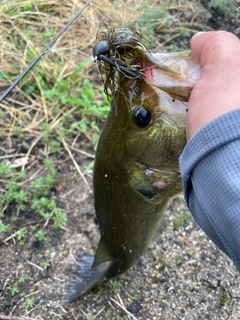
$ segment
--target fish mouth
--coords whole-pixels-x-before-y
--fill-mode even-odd
[[[191,56],[190,51],[182,51],[184,52],[172,53],[155,53],[145,52],[144,54],[146,57],[145,69],[143,69],[144,79],[150,84],[166,92],[174,99],[187,102],[189,99],[192,90],[201,73],[201,67],[194,62]]]

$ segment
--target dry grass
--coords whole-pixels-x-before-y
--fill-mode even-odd
[[[114,16],[114,24],[120,25],[136,18],[136,10],[131,9],[127,3],[120,3],[115,8],[110,1],[103,0],[100,5],[93,2],[82,15],[57,42],[53,47],[39,62],[37,67],[31,72],[5,101],[0,104],[2,115],[0,122],[1,134],[6,139],[9,149],[12,145],[12,138],[16,132],[16,126],[21,126],[21,133],[25,138],[29,136],[35,137],[36,142],[41,139],[41,124],[46,122],[50,124],[51,132],[61,120],[67,110],[73,112],[68,104],[59,106],[61,110],[57,115],[52,112],[54,104],[45,98],[41,78],[49,89],[54,88],[56,80],[60,81],[68,78],[81,61],[87,61],[85,68],[75,79],[80,84],[86,77],[93,81],[99,80],[98,75],[92,71],[97,67],[90,60],[91,50],[96,38],[97,31],[100,25],[112,25]],[[2,36],[0,48],[0,69],[2,74],[7,74],[10,79],[5,79],[1,76],[0,82],[1,94],[9,86],[13,78],[22,72],[30,62],[62,28],[77,12],[84,5],[84,1],[68,0],[53,1],[49,0],[38,0],[33,2],[29,1],[4,1],[0,6],[0,19],[2,26]],[[24,94],[28,85],[34,83],[35,89],[29,96]],[[77,84],[76,88],[70,88],[78,97],[80,88]],[[135,1],[135,8],[141,5],[141,1]],[[27,80],[27,85],[23,85]]]
[[[75,109],[68,104],[50,101],[44,94],[45,88],[51,89],[56,88],[56,80],[62,81],[69,78],[78,64],[82,61],[87,61],[86,67],[75,77],[75,84],[68,88],[72,96],[79,96],[81,91],[81,82],[87,78],[94,84],[96,96],[99,97],[99,88],[100,78],[95,65],[90,61],[91,49],[96,40],[96,35],[100,26],[119,26],[135,22],[147,11],[152,12],[160,8],[159,1],[130,0],[114,1],[104,0],[100,2],[95,1],[84,11],[82,15],[63,35],[55,44],[50,52],[43,56],[36,66],[25,78],[19,86],[0,105],[0,134],[4,139],[4,145],[7,149],[13,146],[12,138],[16,136],[21,139],[34,138],[34,142],[31,147],[42,139],[42,123],[48,123],[50,132],[54,135],[54,130],[62,120],[66,112],[73,113]],[[0,83],[0,90],[1,94],[10,85],[14,78],[22,72],[34,57],[40,53],[46,45],[76,13],[86,2],[78,0],[62,0],[56,1],[49,0],[23,1],[5,0],[0,5],[1,36],[0,51],[0,68],[1,72]],[[159,42],[158,46],[162,49],[177,37],[183,29],[187,32],[196,30],[195,20],[199,13],[194,13],[193,2],[173,1],[166,7],[167,1],[161,1],[162,7],[168,9],[168,14],[164,16],[146,18],[146,21],[142,23],[140,32],[146,35],[149,28],[159,29]],[[188,10],[191,16],[190,23],[186,26],[181,21],[181,17]],[[35,89],[29,94],[25,94],[31,85]],[[57,103],[60,111],[54,112]],[[166,20],[172,21],[170,25],[166,24]],[[47,152],[46,144],[43,152]],[[147,10],[144,4],[148,5]],[[7,76],[7,80],[3,75]]]

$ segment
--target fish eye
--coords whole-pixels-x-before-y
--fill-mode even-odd
[[[150,123],[151,119],[151,112],[146,108],[140,107],[142,108],[137,109],[134,115],[135,117],[136,125],[141,128],[143,128],[147,126]]]

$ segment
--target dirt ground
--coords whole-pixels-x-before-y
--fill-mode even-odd
[[[88,172],[86,178],[90,186],[90,191],[81,177],[75,177],[76,170],[66,151],[62,151],[55,157],[54,162],[58,169],[57,177],[64,182],[53,190],[53,196],[57,198],[59,206],[67,213],[68,220],[65,228],[55,229],[50,223],[46,228],[48,240],[40,241],[33,237],[28,239],[24,246],[19,245],[14,239],[7,239],[11,234],[0,235],[0,320],[47,319],[55,320],[59,319],[84,320],[102,319],[118,320],[122,319],[153,320],[201,320],[240,319],[240,275],[230,259],[223,254],[205,235],[191,218],[186,219],[179,227],[175,225],[176,217],[184,216],[188,211],[182,196],[176,197],[170,204],[166,214],[167,228],[149,247],[146,253],[137,264],[123,275],[105,283],[73,303],[68,303],[65,299],[66,290],[75,272],[76,259],[79,253],[94,254],[99,240],[99,232],[94,209],[94,198],[92,190],[92,171]],[[239,24],[235,18],[230,19],[225,17],[223,12],[212,10],[212,17],[205,21],[206,30],[224,29],[232,32],[239,36],[240,32]],[[43,224],[42,220],[29,209],[18,220],[16,228]],[[0,155],[14,155],[19,147],[19,141],[15,138],[11,150],[7,150],[7,142],[0,137]],[[75,158],[78,164],[85,169],[92,160],[90,157],[76,153]],[[10,223],[15,205],[4,213],[4,223]],[[24,302],[26,297],[34,298],[34,305],[29,309]],[[51,260],[51,266],[45,270],[42,266],[42,259]],[[80,146],[93,153],[92,148],[83,140]],[[21,284],[17,282],[21,275],[27,275],[27,280]],[[19,291],[13,295],[10,289],[18,283]],[[37,171],[40,161],[36,160],[31,170]],[[207,1],[199,1],[199,5],[207,7]],[[36,145],[34,156],[38,159]]]

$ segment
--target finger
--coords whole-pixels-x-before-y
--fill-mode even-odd
[[[210,121],[227,112],[240,107],[240,67],[239,63],[240,51],[240,43],[238,38],[232,34],[224,31],[219,31],[215,32],[208,32],[199,34],[193,37],[191,42],[192,54],[195,61],[200,64],[202,68],[202,72],[192,92],[188,106],[189,111],[186,118],[186,125],[187,139],[189,140],[193,134]]]
[[[210,32],[200,32],[193,36],[191,40],[191,47],[192,55],[193,59],[203,67],[204,67],[207,62],[211,63],[218,62],[218,58],[228,58],[228,55],[230,55],[232,59],[235,52],[239,61],[239,53],[240,55],[239,46],[239,38],[233,34],[229,32],[223,31],[214,31]]]

